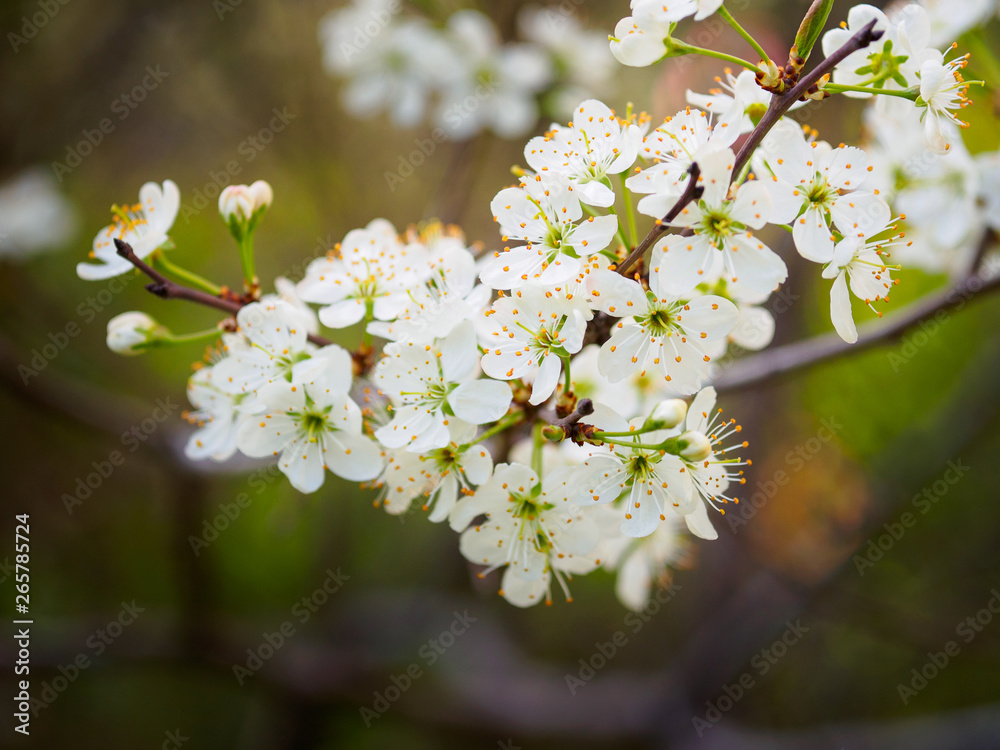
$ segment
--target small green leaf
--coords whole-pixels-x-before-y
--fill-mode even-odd
[[[815,0],[803,19],[798,31],[793,49],[793,56],[801,57],[803,66],[810,55],[813,48],[824,28],[833,6],[835,0]]]

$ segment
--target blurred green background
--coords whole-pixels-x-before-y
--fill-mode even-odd
[[[189,365],[203,356],[198,345],[127,360],[106,351],[104,324],[118,312],[142,308],[176,330],[195,330],[215,322],[212,312],[152,298],[136,283],[101,299],[106,284],[82,282],[73,273],[114,204],[132,200],[143,181],[174,179],[188,205],[232,159],[240,164],[239,182],[268,179],[277,197],[256,238],[260,276],[301,275],[302,264],[378,215],[404,226],[436,215],[462,224],[470,241],[497,242],[488,203],[522,157],[523,141],[442,145],[394,192],[383,178],[431,127],[395,131],[385,120],[354,120],[338,106],[339,83],[322,72],[316,28],[332,2],[231,2],[220,20],[218,3],[71,0],[25,45],[0,55],[0,178],[37,163],[48,167],[112,112],[112,103],[158,66],[167,76],[60,184],[79,209],[82,229],[63,251],[0,267],[4,505],[0,541],[5,612],[13,613],[14,514],[31,513],[32,694],[53,697],[32,721],[30,740],[15,733],[9,717],[0,744],[44,748],[689,748],[1000,748],[1000,621],[992,620],[967,644],[955,630],[987,605],[1000,583],[998,299],[976,300],[924,338],[903,340],[722,399],[722,406],[743,423],[754,461],[746,494],[762,493],[743,524],[716,518],[720,540],[697,543],[670,602],[638,619],[616,602],[612,578],[601,571],[573,583],[574,602],[520,611],[496,596],[497,580],[479,581],[462,560],[453,531],[428,523],[419,510],[396,519],[371,506],[370,496],[330,477],[319,494],[304,497],[256,465],[190,467],[178,458],[186,431],[180,417]],[[702,62],[621,72],[607,102],[620,110],[630,100],[659,118],[682,107],[685,87],[707,89],[718,68]],[[177,218],[176,261],[218,281],[238,283],[236,250],[210,199],[205,210]],[[778,318],[777,344],[829,330],[827,283],[785,244],[793,303]],[[782,54],[808,2],[757,2],[738,16],[776,56]],[[849,103],[811,108],[809,121],[827,141],[858,142],[861,108]],[[952,639],[960,654],[904,704],[897,688]],[[629,6],[623,0],[570,3],[588,27],[610,32]],[[16,369],[73,321],[80,329],[26,385]],[[126,459],[79,505],[64,498],[115,449]],[[242,685],[232,670],[279,633],[284,622],[295,631]],[[997,148],[997,120],[984,99],[968,142],[973,151]],[[888,313],[946,281],[905,271]],[[608,645],[619,630],[628,641],[573,693],[566,680]],[[909,510],[916,522],[870,567],[856,563]],[[153,415],[157,401],[178,406],[131,453],[121,436]],[[427,646],[465,612],[477,621],[430,665]],[[259,153],[244,144],[271,120],[275,107],[294,117]],[[0,29],[17,31],[39,3],[8,0],[0,8]],[[772,665],[762,653],[788,632],[788,621],[808,631]],[[376,704],[413,664],[421,674],[383,713]],[[0,683],[4,697],[15,694],[12,641],[4,638]],[[509,27],[518,2],[480,3],[502,27]],[[339,570],[340,588],[313,612],[303,606]],[[953,485],[943,480],[951,460],[967,468]],[[754,684],[727,704],[743,674]],[[81,653],[90,665],[72,672]]]

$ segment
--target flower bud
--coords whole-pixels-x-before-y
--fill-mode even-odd
[[[147,344],[159,339],[166,330],[146,313],[135,311],[119,314],[110,320],[107,327],[107,346],[114,352],[128,356],[138,355],[144,352]]]
[[[668,399],[662,401],[656,406],[651,415],[644,424],[644,429],[669,429],[677,426],[685,419],[687,412],[687,403],[681,399]]]
[[[235,221],[241,224],[248,222],[256,215],[270,206],[273,200],[273,190],[266,181],[259,180],[250,185],[232,185],[225,188],[220,195],[218,204],[220,213],[227,223]]]
[[[710,440],[707,436],[700,432],[694,431],[689,431],[682,434],[677,440],[683,445],[686,444],[680,452],[680,457],[696,462],[704,460],[710,457],[713,453]]]

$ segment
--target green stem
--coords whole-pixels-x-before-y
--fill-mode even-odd
[[[561,357],[563,362],[564,376],[564,391],[567,395],[572,392],[571,370],[570,364],[571,360],[569,356]]]
[[[605,432],[595,433],[595,436],[600,435],[602,439],[606,437],[615,438],[637,436],[643,434],[647,430],[638,429],[638,430],[619,432]]]
[[[519,411],[502,418],[490,428],[476,438],[470,445],[475,445],[488,439],[499,433],[524,421],[525,415],[524,411]]]
[[[592,437],[592,441],[596,441],[614,445],[618,445],[630,448],[645,450],[666,451],[662,445],[653,445],[636,442],[628,442],[619,440],[612,438],[608,438],[609,433],[595,432]]]
[[[170,334],[162,336],[162,340],[172,344],[181,344],[193,342],[201,340],[220,337],[221,333],[218,327],[214,327],[201,331],[178,335]]]
[[[767,61],[770,59],[766,52],[762,47],[735,19],[723,4],[717,11],[750,45],[759,55],[761,60]]]
[[[636,220],[631,193],[626,186],[626,175],[623,173],[619,175],[623,191],[626,214],[631,242],[627,246],[629,250],[635,247],[638,243],[637,225]]]
[[[878,88],[829,83],[822,86],[824,91],[835,93],[848,92],[853,92],[866,93],[876,95],[888,95],[908,99],[906,100],[915,101],[917,97],[917,92],[908,90],[893,90]]]
[[[164,271],[184,280],[190,284],[210,293],[214,295],[219,295],[223,292],[220,287],[200,276],[169,261],[161,250],[155,257],[155,261]]]
[[[674,41],[674,46],[684,54],[695,54],[718,59],[740,66],[763,76],[764,72],[756,65],[748,61],[738,57],[714,50],[699,47],[676,41]]]
[[[255,287],[257,280],[255,269],[253,242],[253,231],[248,231],[239,244],[240,256],[245,280],[248,290]]]
[[[373,337],[372,336],[368,329],[368,325],[374,320],[374,303],[371,299],[366,302],[366,310],[362,340],[362,346],[370,350],[372,346]]]
[[[532,431],[533,446],[532,451],[532,469],[540,479],[543,473],[543,449],[546,441],[542,433],[545,424],[539,421],[534,424]]]

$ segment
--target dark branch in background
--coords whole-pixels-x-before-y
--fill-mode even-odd
[[[689,203],[701,197],[704,189],[697,184],[700,177],[700,166],[693,162],[687,171],[690,177],[684,191],[666,216],[656,224],[635,249],[617,267],[618,273],[624,276],[628,271],[653,245],[668,229],[670,225]]]
[[[1000,276],[984,281],[978,273],[973,273],[946,291],[935,296],[912,304],[885,322],[862,329],[864,334],[856,344],[849,344],[833,333],[778,347],[738,362],[723,372],[713,384],[719,392],[735,392],[796,371],[893,341],[912,328],[942,312],[949,313],[961,308],[971,299],[1000,289]]]
[[[883,32],[875,30],[876,21],[872,20],[844,45],[826,58],[785,94],[773,95],[767,111],[740,150],[737,156],[733,171],[734,177],[740,174],[767,134],[790,109],[798,101],[810,93],[812,89],[842,61],[851,54],[866,47],[883,36]]]
[[[235,316],[246,303],[209,294],[205,292],[181,285],[169,279],[138,258],[129,244],[116,238],[115,243],[118,255],[132,263],[135,267],[154,281],[144,287],[153,294],[163,299],[177,299],[186,300],[228,313]],[[319,346],[326,346],[333,342],[325,338],[311,333],[307,335],[309,341]]]

